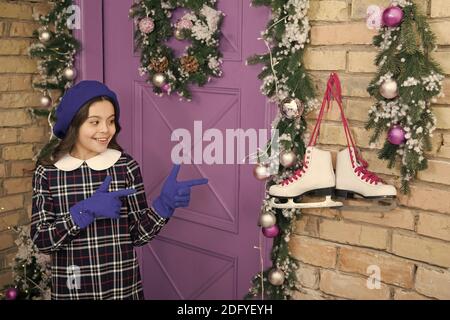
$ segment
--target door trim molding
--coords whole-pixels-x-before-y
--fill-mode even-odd
[[[81,43],[81,50],[77,53],[76,58],[75,66],[78,72],[77,82],[83,80],[96,80],[104,83],[104,73],[103,22],[103,0],[75,0],[75,4],[81,7],[81,29],[74,29],[74,35]]]

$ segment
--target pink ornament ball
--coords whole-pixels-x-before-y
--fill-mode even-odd
[[[5,292],[5,296],[6,300],[16,300],[18,296],[18,289],[16,288],[8,288]]]
[[[395,125],[389,130],[388,135],[388,140],[391,144],[398,145],[399,145],[405,142],[406,139],[405,136],[406,133],[402,127],[398,125]]]
[[[374,5],[370,5],[367,9],[367,13],[366,11],[367,17],[366,24],[368,28],[372,30],[375,29],[377,30],[381,28],[382,22],[382,16],[383,10],[380,6]]]
[[[279,229],[277,225],[276,224],[272,226],[267,228],[262,228],[262,232],[264,236],[268,238],[272,238],[276,237],[279,233]]]
[[[167,92],[169,92],[171,88],[170,86],[171,85],[167,83],[165,84],[160,88],[164,91]]]
[[[193,27],[193,23],[190,20],[186,19],[182,19],[178,21],[177,26],[178,29],[191,29]]]
[[[155,26],[154,23],[153,19],[147,17],[147,18],[142,19],[139,23],[139,30],[143,33],[149,33],[153,31]]]
[[[382,16],[383,22],[384,25],[390,27],[396,27],[400,25],[403,19],[404,15],[403,11],[400,7],[394,6],[392,6],[385,9]]]

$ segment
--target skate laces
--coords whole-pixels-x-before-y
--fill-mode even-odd
[[[349,150],[352,166],[354,168],[354,172],[358,175],[359,178],[368,182],[371,184],[377,184],[384,181],[376,174],[368,170],[368,164],[355,149],[353,149],[355,153],[356,162],[353,158],[353,154],[352,154],[351,150]]]
[[[362,165],[358,166],[357,166],[354,171],[358,176],[359,177],[367,182],[371,183],[371,184],[375,183],[376,184],[382,181],[380,177],[379,177],[374,173],[368,170],[367,168]]]
[[[285,179],[281,182],[281,185],[284,186],[289,184],[297,180],[301,177],[304,172],[305,174],[305,172],[308,167],[305,163],[303,166],[303,167],[295,171],[294,171],[293,175]]]
[[[323,108],[325,103],[328,104],[328,109],[332,100],[336,101],[341,113],[341,120],[343,125],[346,138],[347,142],[347,146],[350,156],[353,169],[354,167],[354,171],[358,176],[359,178],[371,184],[377,184],[384,181],[379,177],[375,173],[368,170],[368,164],[362,157],[357,150],[355,144],[349,125],[342,106],[342,91],[340,81],[338,76],[336,73],[332,73],[328,82],[327,87],[327,91],[325,95],[323,103]],[[355,160],[353,157],[353,151],[354,152]]]

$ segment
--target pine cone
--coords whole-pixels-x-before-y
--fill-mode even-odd
[[[196,58],[192,56],[184,56],[180,58],[181,65],[184,71],[189,73],[193,73],[197,72],[199,68],[199,64]]]
[[[161,57],[163,58],[152,58],[148,67],[156,73],[163,73],[167,70],[168,66],[169,63],[167,58],[165,57]]]

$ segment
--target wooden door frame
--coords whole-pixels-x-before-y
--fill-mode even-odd
[[[103,0],[76,0],[73,2],[81,8],[81,29],[74,29],[74,35],[81,43],[81,50],[77,53],[75,65],[77,69],[78,73],[77,81],[84,80],[96,80],[104,83],[104,50],[103,41]]]

